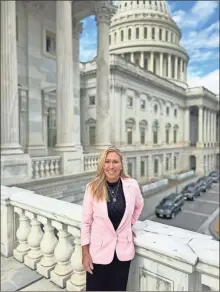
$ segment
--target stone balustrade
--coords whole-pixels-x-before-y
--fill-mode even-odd
[[[38,179],[51,177],[61,175],[60,166],[61,157],[57,156],[52,156],[50,157],[36,157],[32,158],[32,179]]]
[[[98,153],[92,153],[88,154],[84,154],[84,171],[96,171],[97,167],[97,166],[99,155]]]
[[[1,245],[8,246],[8,255],[3,253],[7,257],[10,253],[18,260],[62,288],[66,287],[67,291],[79,291],[85,288],[85,272],[82,266],[82,257],[80,241],[80,225],[82,213],[82,207],[74,204],[35,194],[29,191],[13,187],[1,186],[1,204],[2,208],[1,217],[2,230]],[[142,222],[138,221],[134,227],[136,234],[135,242],[136,252],[136,257],[132,260],[127,290],[132,291],[202,291],[202,285],[206,285],[212,290],[219,291],[219,244],[209,236],[146,220]],[[18,242],[13,246],[10,236],[15,231]],[[19,220],[18,227],[14,222],[15,213]]]

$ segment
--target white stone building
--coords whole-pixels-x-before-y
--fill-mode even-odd
[[[216,95],[203,87],[191,88],[187,87],[187,65],[189,58],[186,51],[180,46],[181,32],[171,17],[166,1],[118,1],[117,8],[109,1],[1,1],[1,173],[4,185],[29,179],[34,178],[56,174],[75,174],[93,168],[97,160],[97,153],[107,146],[112,144],[123,150],[128,174],[142,181],[193,168],[201,174],[217,167],[219,151],[219,101]],[[96,15],[98,38],[97,57],[89,63],[79,63],[79,36],[83,28],[80,21],[90,15]]]

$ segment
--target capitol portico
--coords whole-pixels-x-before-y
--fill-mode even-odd
[[[77,174],[89,170],[94,172],[100,150],[112,144],[120,148],[124,152],[126,171],[141,182],[146,183],[174,174],[194,170],[198,173],[205,174],[217,167],[219,151],[219,101],[216,95],[203,87],[189,88],[187,84],[187,66],[189,58],[187,53],[180,45],[181,31],[172,18],[166,1],[116,1],[116,7],[109,1],[25,1],[2,1],[1,6],[1,79],[1,166],[3,183],[8,184],[36,180],[47,177]],[[89,62],[79,62],[79,44],[83,26],[81,20],[90,15],[95,15],[97,27],[97,56]]]

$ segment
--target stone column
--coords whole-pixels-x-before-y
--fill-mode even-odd
[[[96,18],[98,29],[98,36],[97,59],[97,105],[96,111],[97,115],[96,122],[96,146],[100,148],[105,148],[111,144],[110,137],[110,131],[111,133],[110,124],[110,87],[109,82],[110,76],[109,53],[109,36],[110,14],[110,10],[107,7],[96,10]]]
[[[140,65],[143,69],[144,67],[144,52],[140,52]]]
[[[163,77],[163,53],[160,53],[160,76]]]
[[[171,54],[168,54],[168,78],[171,78]]]
[[[204,143],[206,147],[207,139],[207,111],[208,110],[204,109]]]
[[[151,52],[150,55],[150,67],[149,71],[153,72],[154,64],[154,52]]]
[[[81,139],[80,135],[81,131],[80,122],[80,82],[79,53],[79,43],[80,35],[82,32],[82,23],[73,19],[73,26],[72,24],[73,32],[73,83],[74,89],[73,87],[74,95],[74,142],[76,146],[77,147],[81,148]]]
[[[18,89],[17,57],[16,32],[16,6],[15,1],[2,1],[1,4],[1,155],[14,154],[20,154],[23,152],[19,143],[19,112]]]
[[[184,68],[184,80],[186,84],[187,82],[187,63],[185,60],[184,65],[185,63]]]
[[[199,114],[198,129],[198,137],[197,146],[199,147],[203,147],[204,143],[203,138],[203,108],[201,105],[199,108]]]
[[[77,153],[74,132],[74,100],[75,102],[73,85],[74,81],[73,70],[73,51],[72,47],[73,43],[72,38],[72,1],[56,1],[56,37],[57,45],[56,43],[57,73],[57,94],[56,107],[57,129],[57,143],[54,150],[62,157],[61,162],[61,172],[64,174],[72,174],[81,172],[82,168],[82,158],[81,153]]]
[[[131,56],[131,60],[130,58],[131,63],[134,63],[134,53],[132,51]]]
[[[180,73],[180,80],[183,81],[184,80],[183,75],[183,70],[182,72],[183,64],[183,60],[181,57],[180,62],[180,69],[179,67]]]
[[[0,83],[1,91],[1,184],[5,185],[13,183],[14,184],[27,181],[31,178],[31,163],[29,155],[23,153],[23,151],[19,142],[19,120],[20,118],[18,94],[18,84],[17,61],[16,27],[16,5],[15,1],[1,1],[1,85]]]
[[[174,74],[174,78],[177,79],[178,77],[178,58],[179,57],[175,56],[175,61]]]
[[[185,108],[184,115],[184,142],[185,146],[189,146],[190,139],[189,134],[189,123],[190,113],[189,108]]]

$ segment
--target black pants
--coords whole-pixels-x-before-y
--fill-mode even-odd
[[[126,291],[126,288],[127,284],[130,265],[130,261],[119,261],[117,257],[116,252],[113,259],[113,261],[109,264],[105,265],[99,264],[93,264],[94,269],[93,270],[93,274],[88,273],[87,271],[86,275],[86,291]]]

